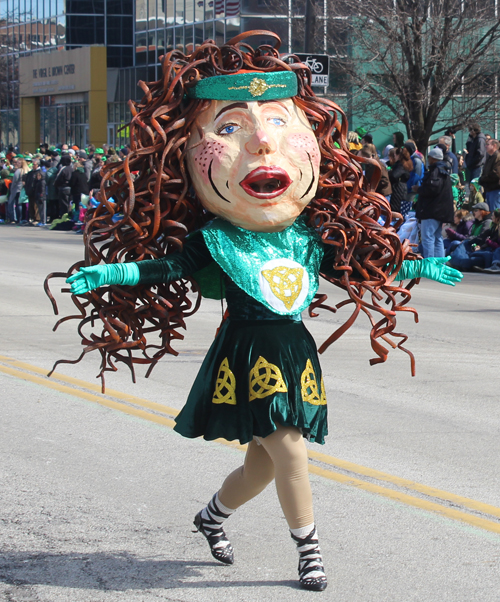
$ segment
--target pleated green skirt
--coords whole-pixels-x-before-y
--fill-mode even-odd
[[[327,433],[327,406],[322,376],[314,340],[302,322],[284,319],[272,320],[228,320],[223,325],[208,352],[193,385],[186,404],[176,419],[175,430],[185,437],[193,438],[201,436],[208,440],[220,438],[247,443],[257,436],[263,438],[275,431],[277,424],[298,427],[308,440],[322,444]]]

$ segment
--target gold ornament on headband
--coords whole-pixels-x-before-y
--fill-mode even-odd
[[[253,97],[262,96],[268,89],[273,88],[286,88],[287,86],[283,84],[274,84],[268,85],[265,80],[259,78],[255,78],[251,81],[249,86],[229,87],[228,90],[237,90],[248,89],[250,93]]]

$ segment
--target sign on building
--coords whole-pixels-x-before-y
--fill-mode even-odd
[[[62,50],[55,52],[37,52],[27,57],[19,58],[19,97],[31,97],[64,94],[82,92],[88,92],[91,88],[91,57],[92,47],[84,47],[67,51]]]
[[[312,77],[312,86],[320,86],[327,87],[329,84],[329,55],[310,54],[296,53],[296,56],[310,68]]]

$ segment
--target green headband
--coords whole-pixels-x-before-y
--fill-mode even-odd
[[[220,100],[250,101],[263,100],[272,100],[289,98],[298,94],[297,76],[291,71],[280,71],[278,72],[252,72],[210,77],[201,80],[192,88],[188,89],[187,94],[189,98]]]

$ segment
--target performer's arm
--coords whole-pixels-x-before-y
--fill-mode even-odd
[[[453,286],[462,280],[464,274],[453,268],[445,265],[452,257],[446,257],[444,258],[430,258],[418,260],[404,260],[397,275],[397,280],[404,280],[424,277],[430,279],[449,285]],[[326,276],[340,279],[344,272],[333,268],[336,252],[336,246],[323,244],[324,254],[320,269],[320,273]],[[354,270],[350,277],[356,279],[362,279],[358,272]]]
[[[396,276],[398,280],[404,280],[424,277],[430,279],[449,285],[454,286],[463,279],[463,274],[457,270],[445,264],[452,258],[448,256],[439,258],[435,257],[418,260],[404,260]]]
[[[213,260],[201,232],[196,232],[187,239],[181,252],[176,252],[155,260],[147,260],[137,263],[139,270],[140,277],[139,284],[149,284],[166,283],[187,277],[209,265]]]
[[[159,259],[127,263],[105,264],[81,268],[78,272],[67,279],[73,294],[82,294],[104,285],[129,285],[166,283],[183,278],[205,267],[213,260],[203,239],[201,233],[196,233],[187,240],[182,251],[173,253]]]

